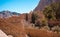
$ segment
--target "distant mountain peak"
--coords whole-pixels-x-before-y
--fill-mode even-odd
[[[0,18],[6,18],[10,17],[14,15],[20,15],[20,13],[8,11],[1,11],[0,14]]]

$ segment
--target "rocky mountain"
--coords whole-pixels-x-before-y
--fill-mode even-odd
[[[35,11],[40,10],[41,12],[44,8],[46,6],[53,3],[58,2],[60,1],[60,0],[40,0],[39,4],[37,6],[34,10]]]
[[[18,15],[16,16],[21,15],[19,13],[7,11],[1,11],[0,14],[0,18],[5,18],[10,17],[14,15]]]

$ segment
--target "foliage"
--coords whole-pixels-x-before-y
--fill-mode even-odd
[[[40,29],[49,30],[51,29],[47,26],[45,26]]]
[[[28,21],[28,13],[26,13],[26,21]]]
[[[44,8],[43,12],[46,18],[47,17],[48,19],[57,20],[55,19],[60,19],[60,3],[54,3],[50,5],[45,7],[45,10]]]
[[[41,21],[42,25],[47,26],[48,24],[48,22],[46,18],[43,18]]]
[[[37,12],[33,12],[32,15],[32,23],[36,24],[35,23],[35,22],[38,18],[38,16]]]

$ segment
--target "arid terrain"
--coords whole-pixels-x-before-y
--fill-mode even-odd
[[[30,12],[30,13],[19,14],[19,13],[12,13],[10,11],[3,11],[0,13],[0,29],[8,35],[13,35],[13,37],[60,37],[60,3],[59,0],[49,0],[49,2],[47,2],[48,0],[40,0],[40,1],[38,5],[33,11]],[[51,2],[53,2],[51,3]],[[47,2],[47,3],[46,3]],[[45,4],[44,4],[45,3]]]

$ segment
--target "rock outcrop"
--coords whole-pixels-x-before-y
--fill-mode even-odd
[[[1,29],[0,31],[0,37],[8,37]]]
[[[34,10],[34,11],[38,11],[38,10],[42,11],[44,8],[44,7],[48,5],[56,2],[60,2],[60,0],[40,0],[39,4],[37,6]]]

